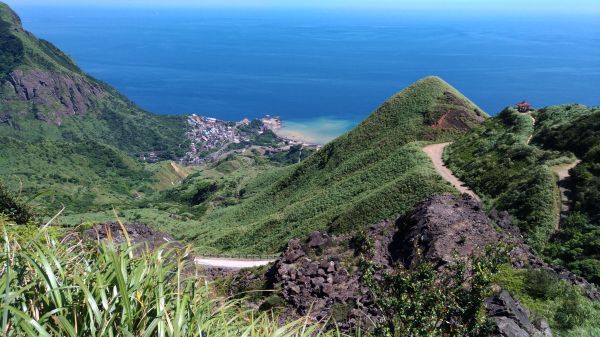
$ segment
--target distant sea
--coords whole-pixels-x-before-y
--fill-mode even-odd
[[[537,106],[576,102],[588,105],[600,105],[600,18],[586,15],[563,17],[552,15],[472,15],[406,12],[300,10],[178,9],[107,9],[59,7],[51,8],[16,5],[25,27],[41,38],[49,40],[71,55],[86,72],[116,87],[143,108],[161,114],[203,114],[231,121],[267,115],[280,115],[292,130],[316,141],[325,141],[347,130],[364,118],[387,98],[416,80],[428,75],[439,75],[460,90],[490,114],[495,114],[506,106],[525,99]]]

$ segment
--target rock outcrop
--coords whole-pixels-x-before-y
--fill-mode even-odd
[[[167,234],[153,229],[143,224],[123,224],[122,228],[120,223],[112,222],[94,225],[91,229],[87,230],[83,233],[83,237],[88,240],[105,241],[111,241],[117,244],[127,243],[127,239],[123,231],[123,227],[125,228],[131,245],[137,246],[141,249],[155,250],[167,244],[176,245],[182,247],[174,238]]]
[[[342,330],[348,331],[357,326],[367,329],[384,321],[370,288],[365,285],[363,271],[360,267],[360,260],[365,258],[376,266],[374,280],[381,280],[384,274],[401,268],[412,269],[419,260],[429,261],[442,272],[451,264],[458,261],[469,262],[469,258],[482,254],[487,247],[502,243],[512,248],[509,254],[514,268],[535,268],[544,269],[559,275],[564,280],[583,287],[591,298],[597,295],[595,288],[584,280],[561,268],[547,264],[534,254],[524,242],[507,213],[503,212],[492,212],[491,216],[486,215],[479,203],[468,196],[435,195],[417,206],[411,214],[395,221],[386,221],[370,226],[363,236],[332,236],[326,233],[314,232],[304,241],[290,240],[282,255],[267,272],[263,272],[262,277],[251,273],[246,273],[234,280],[232,294],[247,290],[251,284],[261,284],[256,289],[268,289],[268,299],[257,300],[256,307],[271,308],[274,304],[287,307],[286,314],[290,317],[309,316],[317,321],[331,317]],[[506,291],[499,291],[484,303],[489,316],[495,322],[498,336],[553,336],[545,320],[536,320],[535,325],[529,312]]]
[[[467,259],[474,255],[482,252],[489,245],[498,241],[498,233],[494,230],[492,221],[481,209],[479,203],[466,195],[462,198],[458,198],[447,195],[436,195],[417,206],[406,222],[400,224],[397,258],[402,259],[407,268],[415,263],[420,256],[441,267],[459,258]]]
[[[339,250],[343,238],[331,237],[325,233],[313,232],[307,241],[302,243],[297,240],[291,240],[288,244],[281,257],[274,265],[271,272],[271,283],[278,284],[281,290],[281,295],[288,305],[294,308],[299,315],[309,315],[316,320],[326,319],[333,315],[343,329],[347,329],[358,324],[365,326],[373,324],[363,318],[369,317],[377,321],[378,315],[368,289],[360,284],[361,275],[344,262],[352,258],[354,252]]]
[[[31,102],[36,105],[36,118],[52,123],[61,124],[63,116],[84,115],[100,99],[106,96],[106,92],[100,85],[89,80],[84,76],[73,73],[68,75],[56,72],[35,69],[25,70],[17,69],[10,73],[7,85],[12,88],[13,94],[1,98],[6,102],[16,101]]]
[[[540,336],[552,337],[553,335],[546,320],[542,320],[538,323],[538,327],[534,326],[530,312],[517,301],[506,291],[503,291],[493,296],[486,301],[485,306],[488,313],[489,317],[493,319],[496,325],[499,336],[506,337],[519,337]]]

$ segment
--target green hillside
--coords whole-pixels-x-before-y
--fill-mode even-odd
[[[440,142],[452,139],[484,120],[486,115],[471,102],[442,80],[434,76],[419,81],[391,98],[353,130],[331,142],[300,164],[278,171],[276,175],[259,176],[245,187],[236,204],[218,207],[208,212],[200,221],[200,226],[177,226],[171,230],[185,239],[192,240],[204,250],[258,252],[276,252],[290,238],[303,236],[317,229],[326,229],[337,232],[349,231],[408,210],[415,204],[435,192],[454,190],[438,176],[421,148],[428,141]]]
[[[535,111],[529,116],[508,108],[496,117],[489,120],[481,127],[454,142],[448,149],[446,156],[447,163],[454,173],[477,192],[483,199],[488,209],[494,208],[506,210],[514,216],[515,222],[527,236],[528,240],[534,247],[583,276],[596,283],[600,282],[600,257],[597,240],[599,234],[600,218],[598,211],[600,184],[600,111],[596,108],[589,108],[579,105],[562,105],[545,108]],[[560,208],[561,204],[556,177],[552,168],[558,165],[573,162],[578,158],[583,161],[571,171],[571,179],[567,182],[572,192],[573,208],[566,219],[560,220]]]
[[[600,108],[590,108],[580,105],[563,105],[543,109],[538,113],[539,125],[532,141],[546,148],[573,152],[582,162],[571,171],[571,179],[570,183],[572,191],[573,209],[571,213],[561,224],[561,229],[555,236],[546,251],[548,255],[567,267],[594,282],[600,284],[600,226],[600,163]]]
[[[81,211],[129,201],[154,182],[152,172],[146,172],[144,166],[137,158],[150,155],[158,160],[182,157],[187,148],[185,116],[159,116],[143,111],[111,87],[86,75],[69,57],[49,42],[35,38],[32,34],[24,30],[17,15],[4,4],[0,3],[0,140],[3,145],[0,149],[0,178],[8,185],[29,194],[45,191],[53,197],[39,199],[39,203],[52,212],[63,203],[69,211]]]

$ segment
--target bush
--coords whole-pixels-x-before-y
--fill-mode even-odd
[[[581,297],[574,288],[568,288],[562,297],[560,304],[561,310],[556,311],[555,320],[561,329],[571,329],[584,323],[587,319],[589,315],[585,307]]]
[[[561,285],[560,281],[556,275],[545,270],[537,269],[528,269],[525,277],[526,281],[525,285],[527,293],[534,298],[545,299],[552,299],[556,298],[561,290]]]
[[[386,323],[377,331],[376,335],[387,336],[489,336],[493,331],[493,326],[484,313],[483,306],[485,299],[491,295],[491,276],[506,258],[505,251],[501,249],[493,254],[490,249],[485,256],[476,258],[468,266],[464,261],[457,262],[441,272],[429,263],[422,261],[412,269],[383,274],[383,280],[375,280],[372,263],[362,261],[366,265],[365,282],[373,291],[378,309],[382,311]]]
[[[33,220],[33,215],[31,209],[12,192],[7,189],[0,180],[0,214],[6,215],[10,220],[14,221],[18,224],[26,224]]]

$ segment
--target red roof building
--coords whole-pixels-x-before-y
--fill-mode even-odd
[[[525,101],[521,101],[523,102],[517,103],[516,107],[519,112],[527,112],[531,110],[532,106],[531,104]]]

